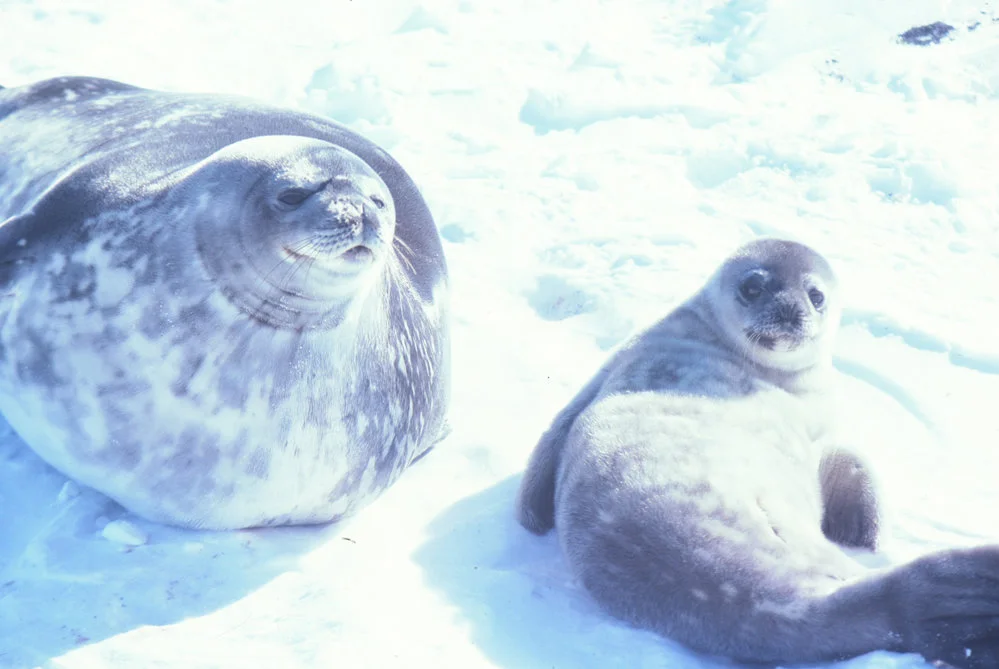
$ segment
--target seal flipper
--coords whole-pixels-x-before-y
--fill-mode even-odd
[[[842,659],[881,649],[897,652],[921,654],[928,662],[946,663],[957,669],[995,669],[999,664],[999,545],[937,552],[848,584],[826,596],[813,599],[804,615],[783,620],[768,640],[758,637],[754,640],[769,651],[744,655],[742,659],[779,657],[781,663],[806,663]],[[743,620],[751,620],[753,614],[746,611]]]
[[[447,438],[453,431],[453,429],[446,417],[436,438],[425,448],[413,457],[409,464],[411,465],[422,459],[434,449],[439,444]]]
[[[901,566],[889,573],[889,593],[893,602],[893,631],[901,636],[903,650],[920,653],[926,660],[943,662],[960,669],[993,669],[999,665],[999,546],[981,546],[968,549],[953,549],[924,556]]]
[[[824,506],[822,525],[822,531],[828,539],[840,545],[874,550],[877,544],[880,522],[880,510],[875,484],[870,470],[857,454],[841,448],[834,448],[825,453],[820,464],[819,474]]]
[[[524,472],[517,498],[517,518],[521,525],[533,533],[543,535],[553,528],[555,512],[554,504],[556,480],[561,453],[577,416],[596,398],[616,360],[613,356],[555,418],[534,449]]]
[[[895,567],[873,571],[861,578],[837,584],[808,565],[795,569],[790,545],[771,565],[782,564],[781,570],[756,569],[738,561],[747,553],[744,543],[728,554],[740,559],[705,565],[691,558],[689,545],[672,535],[648,531],[649,523],[639,522],[596,537],[600,541],[581,542],[566,550],[579,565],[584,585],[609,612],[706,654],[726,656],[740,663],[786,666],[834,662],[881,650],[922,655],[927,661],[944,661],[957,669],[997,669],[999,657],[999,546],[943,551]],[[695,568],[685,573],[676,567],[685,563]]]
[[[447,418],[445,418],[442,425],[439,433],[435,441],[431,444],[430,448],[432,448],[441,442],[449,436],[453,432],[453,428]]]

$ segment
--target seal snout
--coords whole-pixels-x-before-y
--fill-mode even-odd
[[[328,147],[319,147],[323,149],[289,158],[290,167],[280,170],[269,180],[262,181],[259,187],[263,205],[257,210],[261,215],[260,226],[248,226],[247,237],[252,236],[260,246],[275,251],[278,258],[298,268],[309,268],[302,275],[315,282],[322,271],[327,271],[329,277],[359,276],[378,263],[391,243],[395,224],[395,210],[390,190],[377,174],[355,156],[340,150],[330,151]]]
[[[778,343],[782,343],[785,348],[794,348],[810,337],[811,322],[804,307],[795,300],[781,299],[775,299],[773,303],[765,310],[757,314],[752,324],[745,329],[746,336],[755,344],[769,350],[776,350]]]
[[[371,237],[376,236],[383,224],[375,205],[367,201],[367,198],[361,197],[351,194],[344,194],[331,199],[327,206],[328,216],[324,217],[325,225],[321,226],[325,232],[331,232],[339,236],[346,235],[367,242]]]
[[[334,199],[330,204],[332,228],[345,228],[350,232],[356,235],[362,231],[366,218],[363,204],[357,201],[357,199],[347,196],[341,196]]]
[[[780,302],[776,305],[775,312],[775,319],[782,327],[795,332],[801,329],[804,321],[805,313],[803,308],[799,304],[791,302]]]
[[[341,195],[330,201],[328,208],[330,215],[324,220],[325,224],[319,229],[319,234],[331,242],[329,246],[330,255],[353,264],[363,265],[374,261],[379,238],[380,222],[377,215],[367,206],[363,199],[348,195]]]

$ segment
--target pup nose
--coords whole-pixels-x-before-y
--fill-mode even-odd
[[[777,316],[780,322],[795,328],[799,328],[802,324],[804,313],[803,309],[797,304],[783,302],[777,305]]]

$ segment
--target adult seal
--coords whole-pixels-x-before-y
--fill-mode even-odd
[[[0,411],[22,439],[50,465],[149,520],[186,527],[217,529],[330,522],[354,512],[379,495],[444,435],[450,383],[448,276],[437,228],[420,192],[402,167],[378,146],[328,119],[227,96],[159,92],[94,77],[57,78],[0,92]]]
[[[522,525],[539,535],[555,528],[567,562],[580,582],[609,613],[705,653],[749,663],[792,664],[834,661],[878,650],[919,653],[928,659],[968,668],[999,667],[999,547],[982,547],[934,553],[891,568],[865,571],[838,546],[876,548],[880,517],[875,481],[860,456],[836,441],[830,406],[831,351],[841,311],[835,275],[826,260],[811,248],[790,241],[764,238],[740,247],[693,297],[620,348],[557,416],[533,451],[519,493],[517,512]]]

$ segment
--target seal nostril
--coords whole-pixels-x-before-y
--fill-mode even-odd
[[[780,322],[796,328],[802,326],[804,314],[802,309],[797,304],[780,303],[777,308],[777,316]]]

